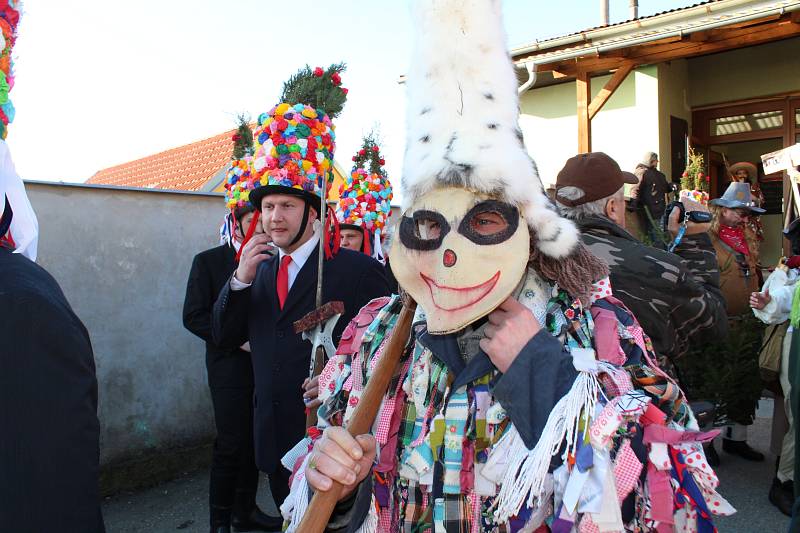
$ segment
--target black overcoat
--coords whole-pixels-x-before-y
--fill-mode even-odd
[[[256,277],[249,289],[231,291],[229,282],[225,284],[215,304],[213,322],[214,341],[220,346],[235,347],[249,339],[255,379],[255,397],[254,426],[257,465],[262,472],[273,473],[281,457],[303,437],[305,432],[305,417],[302,396],[302,382],[308,376],[311,344],[293,331],[293,323],[315,309],[319,249],[315,249],[299,272],[288,294],[283,310],[278,307],[276,281],[279,259],[278,254],[259,265]],[[362,253],[341,248],[336,256],[324,262],[323,303],[338,300],[344,303],[345,311],[334,331],[334,339],[337,343],[345,327],[360,309],[372,299],[390,294],[383,267],[379,262]]]
[[[37,533],[53,531],[68,533],[98,533],[104,531],[99,494],[99,423],[97,415],[97,384],[92,346],[87,330],[71,308],[57,283],[49,273],[25,257],[0,246],[0,531],[20,533]]]
[[[187,285],[183,311],[183,323],[187,329],[205,341],[206,349],[206,362],[209,386],[213,388],[232,388],[251,389],[253,385],[253,373],[251,360],[248,352],[236,348],[221,348],[212,341],[212,315],[214,303],[222,288],[229,280],[236,267],[235,256],[236,252],[234,248],[227,245],[222,245],[197,254],[193,261]]]

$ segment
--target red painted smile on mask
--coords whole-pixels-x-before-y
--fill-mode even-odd
[[[500,276],[500,270],[494,276],[485,282],[471,287],[451,287],[440,285],[424,274],[420,273],[421,278],[425,281],[429,288],[434,305],[439,309],[446,311],[458,311],[464,309],[473,305],[485,297],[494,288],[498,281]],[[448,300],[448,304],[439,303],[442,300]]]

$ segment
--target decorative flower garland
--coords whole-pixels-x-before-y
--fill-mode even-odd
[[[0,138],[5,139],[7,135],[7,125],[14,121],[15,113],[14,107],[9,97],[9,92],[14,86],[13,63],[11,53],[16,40],[16,34],[19,17],[19,2],[12,0],[0,0],[0,29],[2,42],[0,46],[1,50],[0,55]]]
[[[695,151],[689,146],[687,157],[687,166],[681,177],[681,187],[680,196],[693,200],[705,206],[708,206],[710,182],[710,176],[704,173],[705,165],[703,154]]]

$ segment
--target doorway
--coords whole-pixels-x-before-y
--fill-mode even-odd
[[[671,144],[670,149],[671,159],[671,181],[675,183],[680,183],[682,173],[686,167],[687,161],[687,156],[689,132],[688,122],[684,119],[672,116],[670,116],[670,138]]]
[[[761,217],[764,235],[761,245],[761,263],[766,267],[774,266],[783,254],[782,230],[785,222],[784,215],[787,207],[788,191],[782,173],[764,176],[760,156],[800,142],[800,95],[766,98],[743,103],[726,105],[694,110],[692,116],[692,146],[705,152],[710,180],[710,197],[715,198],[721,196],[731,181],[727,169],[728,165],[742,161],[753,163],[759,169],[758,182],[764,196],[766,213]]]

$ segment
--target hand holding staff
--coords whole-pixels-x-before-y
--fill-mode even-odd
[[[352,491],[368,474],[375,455],[375,440],[368,433],[373,424],[379,409],[408,341],[416,303],[409,298],[405,303],[392,333],[386,349],[377,364],[369,380],[347,428],[348,438],[342,428],[329,428],[315,447],[311,461],[318,461],[306,470],[307,480],[317,489],[297,530],[304,533],[323,533],[337,502]]]

